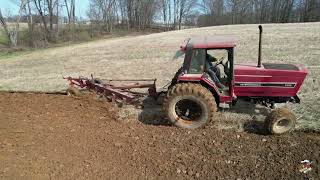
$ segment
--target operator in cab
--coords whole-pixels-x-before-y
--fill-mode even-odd
[[[209,74],[210,77],[219,89],[223,91],[228,90],[228,87],[224,86],[220,81],[218,77],[220,77],[220,70],[217,66],[217,58],[214,57],[207,53],[206,53],[205,70],[205,72]],[[215,65],[212,64],[215,63]]]

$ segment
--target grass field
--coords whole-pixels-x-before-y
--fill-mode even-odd
[[[91,73],[103,79],[118,78],[158,78],[158,88],[168,83],[182,62],[181,60],[171,60],[180,44],[185,38],[197,36],[224,34],[231,34],[236,37],[237,43],[235,61],[239,63],[246,62],[256,62],[258,47],[258,30],[257,25],[231,25],[225,26],[211,27],[170,32],[134,37],[125,37],[108,40],[102,40],[65,47],[53,48],[45,50],[32,52],[24,55],[7,58],[0,57],[0,88],[3,90],[28,90],[51,91],[62,90],[67,88],[67,83],[61,78],[64,76],[89,76]],[[297,115],[299,128],[303,128],[320,129],[320,82],[318,78],[320,77],[320,23],[307,23],[303,24],[264,24],[263,54],[263,62],[296,63],[304,64],[309,70],[309,74],[299,94],[303,103],[299,105],[292,106]],[[223,116],[227,119],[251,119],[256,117],[253,115],[239,113],[225,113]]]

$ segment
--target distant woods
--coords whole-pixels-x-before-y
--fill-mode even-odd
[[[320,21],[320,0],[201,0],[201,8],[204,13],[198,17],[198,26],[224,25],[227,24],[239,24],[262,23],[278,23],[301,22],[311,22]]]
[[[4,16],[4,9],[0,9],[0,24],[2,28],[0,32],[0,44],[6,44],[11,47],[23,46],[38,47],[44,47],[51,43],[67,42],[72,41],[86,41],[103,35],[121,32],[127,33],[134,31],[166,31],[201,26],[209,26],[231,24],[272,23],[309,22],[320,21],[320,0],[89,0],[89,5],[85,13],[80,14],[83,18],[76,16],[76,12],[80,12],[78,4],[82,1],[68,0],[10,0],[18,6],[19,11],[13,14],[7,13]]]
[[[168,30],[181,29],[181,25],[186,21],[187,15],[191,14],[197,7],[197,0],[90,0],[90,5],[88,13],[88,16],[92,24],[99,25],[99,27],[103,26],[105,30],[112,31],[113,27],[120,26],[128,29],[143,30],[151,28],[157,29]]]

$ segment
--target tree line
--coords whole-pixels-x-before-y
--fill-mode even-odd
[[[128,31],[144,31],[152,29],[159,29],[163,31],[181,29],[187,26],[207,26],[231,24],[264,23],[312,22],[315,21],[320,21],[320,0],[89,0],[89,6],[86,12],[87,18],[84,22],[75,13],[78,7],[75,0],[12,0],[19,6],[19,10],[15,16],[8,17],[4,17],[0,9],[0,23],[8,39],[8,45],[15,47],[19,44],[19,40],[24,39],[29,45],[34,47],[45,46],[49,43],[53,43],[60,40],[71,41],[85,35],[88,39],[107,33],[111,33],[120,29],[124,29]],[[20,22],[25,22],[28,26],[27,31],[22,34],[19,27]]]
[[[279,23],[302,22],[309,22],[320,21],[320,0],[202,0],[201,4],[204,14],[200,15],[198,19],[198,25],[201,26],[219,25],[230,24],[237,24],[260,23]]]
[[[278,23],[301,22],[309,22],[320,21],[320,0],[116,0],[90,0],[90,9],[88,13],[90,20],[98,24],[103,25],[104,29],[111,31],[114,25],[121,25],[128,28],[135,28],[142,29],[149,28],[152,24],[157,23],[168,30],[181,29],[183,25],[200,26],[206,26],[230,24],[265,23]]]
[[[90,5],[88,13],[88,16],[92,22],[102,26],[107,30],[112,31],[112,28],[116,25],[124,27],[128,29],[134,29],[143,30],[152,27],[156,24],[158,24],[167,30],[180,29],[187,15],[191,13],[197,6],[198,0],[116,0],[90,0]]]

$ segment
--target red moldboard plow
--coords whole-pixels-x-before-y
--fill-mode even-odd
[[[126,104],[138,104],[142,97],[148,96],[152,97],[157,98],[158,94],[156,90],[156,79],[137,79],[133,80],[129,79],[117,80],[107,80],[103,81],[99,79],[95,79],[91,74],[91,79],[85,77],[81,77],[77,78],[69,77],[63,78],[68,80],[71,88],[77,87],[77,89],[82,90],[87,90],[95,92],[98,95],[100,95],[115,103]],[[147,88],[149,93],[143,93],[132,90],[134,89],[142,89]],[[120,83],[127,82],[129,83],[125,85],[122,84],[116,85],[111,83],[114,82]],[[153,82],[151,83],[140,83],[142,82]]]

